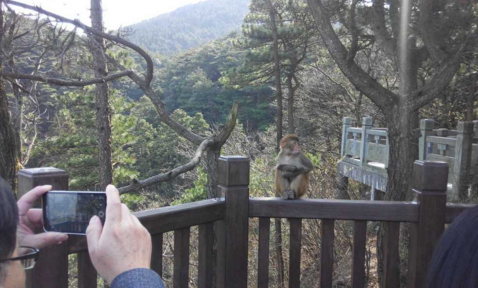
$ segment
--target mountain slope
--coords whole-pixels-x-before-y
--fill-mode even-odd
[[[209,0],[207,1],[185,6],[167,14],[163,14],[151,19],[130,26],[135,32],[127,38],[138,45],[151,51],[167,55],[171,55],[205,43],[209,41],[226,35],[231,31],[240,28],[244,17],[248,11],[248,5],[251,0]]]

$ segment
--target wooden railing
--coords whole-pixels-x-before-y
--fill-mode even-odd
[[[259,218],[259,231],[257,269],[257,287],[261,288],[269,286],[269,262],[270,218],[288,218],[290,227],[289,266],[289,287],[300,288],[301,266],[302,219],[321,219],[321,225],[320,270],[320,288],[332,287],[334,254],[335,220],[353,220],[353,250],[351,262],[352,287],[365,287],[365,257],[368,220],[383,222],[385,227],[384,248],[384,287],[400,287],[399,254],[399,233],[401,223],[410,223],[410,238],[408,278],[408,287],[423,287],[427,269],[435,245],[443,231],[446,223],[452,222],[455,217],[473,205],[446,204],[446,193],[448,166],[444,163],[416,161],[414,168],[414,191],[417,197],[415,202],[353,201],[316,199],[284,200],[276,198],[249,198],[249,160],[244,157],[220,157],[219,172],[219,189],[225,198],[216,199],[135,213],[152,235],[153,243],[152,269],[162,275],[163,267],[163,233],[174,230],[174,263],[173,288],[184,288],[189,286],[190,227],[199,225],[198,242],[198,286],[203,288],[215,286],[219,288],[245,288],[248,284],[248,270],[249,222],[251,218]],[[39,260],[29,279],[30,287],[68,288],[68,254],[78,254],[78,288],[97,287],[95,271],[89,259],[84,237],[71,237],[67,243],[41,251]],[[47,177],[26,171],[21,172],[20,180],[26,188],[47,183],[57,183],[52,180],[61,171],[51,170],[51,175]],[[55,186],[54,190],[68,188]]]

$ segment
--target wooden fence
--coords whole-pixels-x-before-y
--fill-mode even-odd
[[[213,287],[213,280],[218,288],[246,288],[248,279],[249,219],[259,218],[258,262],[257,271],[257,287],[264,288],[269,286],[270,218],[286,218],[290,219],[289,278],[288,288],[299,288],[301,279],[301,253],[302,219],[322,219],[321,232],[320,275],[320,288],[332,287],[334,259],[334,228],[336,219],[354,221],[352,269],[352,287],[359,288],[365,285],[365,262],[367,221],[379,221],[385,224],[385,248],[384,287],[399,287],[399,233],[401,223],[411,223],[408,278],[409,287],[423,287],[428,264],[435,246],[446,225],[471,205],[446,204],[446,194],[448,167],[445,163],[417,161],[414,167],[414,191],[417,197],[415,202],[356,201],[311,199],[291,200],[282,200],[278,198],[249,198],[249,160],[244,157],[221,157],[219,165],[219,188],[225,198],[208,200],[147,211],[142,211],[135,214],[152,235],[153,247],[152,268],[161,275],[163,270],[163,233],[174,230],[174,265],[173,288],[184,288],[189,286],[190,244],[191,226],[199,226],[198,247],[198,287],[203,288]],[[42,250],[36,266],[28,277],[29,287],[46,288],[68,288],[68,254],[78,254],[78,288],[97,288],[97,275],[89,259],[85,237],[78,236],[61,245]],[[34,186],[53,183],[55,189],[67,189],[66,172],[57,169],[27,170],[20,172],[19,181],[23,193]],[[217,236],[213,240],[213,230]],[[213,269],[214,261],[217,268]]]

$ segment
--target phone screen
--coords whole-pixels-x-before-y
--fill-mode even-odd
[[[66,191],[49,191],[43,195],[43,213],[44,227],[45,231],[60,232],[70,234],[84,234],[91,218],[95,215],[99,217],[104,225],[106,213],[106,194],[103,192],[88,192]]]

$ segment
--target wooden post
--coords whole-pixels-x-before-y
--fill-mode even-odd
[[[346,152],[346,148],[348,137],[348,132],[347,134],[348,129],[352,126],[353,120],[351,117],[344,117],[343,120],[342,138],[341,153],[341,157],[344,157]]]
[[[190,252],[189,248],[190,242],[190,227],[187,227],[174,231],[174,257],[173,280],[173,288],[187,288],[189,283],[189,258]]]
[[[247,271],[248,265],[248,239],[249,217],[249,169],[250,163],[248,157],[238,156],[221,156],[219,159],[219,173],[218,178],[220,191],[225,197],[225,203],[226,207],[225,214],[225,254],[226,258],[225,265],[225,287],[230,288],[246,288],[248,275]]]
[[[472,165],[470,173],[471,189],[471,193],[470,198],[477,198],[478,196],[478,151],[476,145],[476,140],[478,140],[478,120],[474,120],[476,121],[473,121],[473,129],[474,131],[473,136],[473,140],[475,143],[475,145],[472,145],[472,156],[471,165]]]
[[[414,162],[413,181],[413,191],[416,195],[416,200],[419,206],[418,217],[418,222],[411,225],[410,245],[409,256],[409,273],[408,278],[409,288],[418,288],[425,287],[428,265],[432,257],[435,246],[443,232],[445,224],[446,198],[448,171],[448,163],[440,162],[422,161],[418,160]]]
[[[421,135],[419,141],[419,160],[426,160],[427,154],[428,152],[427,147],[427,143],[426,138],[431,135],[432,135],[434,127],[434,121],[431,119],[422,119],[420,122],[420,127]]]
[[[372,117],[363,117],[362,126],[362,137],[361,142],[360,159],[361,163],[360,165],[366,164],[366,157],[368,142],[367,130],[371,129],[372,127]]]
[[[469,197],[467,192],[469,183],[471,163],[472,148],[473,122],[459,122],[457,132],[457,136],[455,150],[455,157],[453,173],[455,180],[453,184],[453,199],[459,199],[460,201],[464,201]]]
[[[78,260],[78,288],[93,288],[97,287],[97,277],[98,275],[96,270],[93,265],[89,256],[89,251],[83,251],[77,254]]]
[[[473,123],[473,138],[478,139],[478,120],[474,120]]]
[[[68,288],[68,258],[67,243],[61,244],[45,248],[40,251],[39,257],[34,269],[28,271],[27,276],[27,287],[44,288]],[[52,185],[54,190],[68,190],[68,174],[63,170],[50,167],[42,168],[23,169],[19,171],[18,178],[18,191],[20,197],[36,186],[45,185]],[[36,205],[37,208],[40,202]]]

